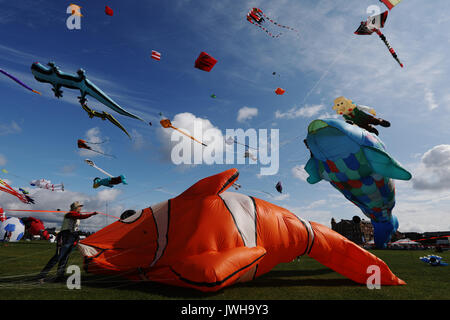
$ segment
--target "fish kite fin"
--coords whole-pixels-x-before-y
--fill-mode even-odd
[[[365,155],[373,170],[380,175],[394,179],[403,180],[410,180],[412,177],[411,173],[402,167],[398,162],[385,152],[381,150],[371,147],[362,147]]]
[[[307,177],[307,182],[311,184],[314,184],[322,180],[322,178],[319,173],[316,160],[312,157],[308,160],[308,161],[304,168],[305,170],[309,175],[308,179]]]
[[[266,251],[263,247],[257,246],[255,247],[239,247],[230,249],[220,252],[214,251],[210,251],[200,254],[177,260],[171,268],[172,272],[183,282],[190,286],[203,291],[215,291],[221,288],[237,282],[239,278],[243,276],[258,264],[261,259],[265,256]]]
[[[237,169],[233,168],[212,176],[203,179],[194,184],[180,195],[177,197],[189,197],[187,198],[196,197],[203,197],[211,195],[217,195],[225,191],[230,187],[238,180],[239,173]]]

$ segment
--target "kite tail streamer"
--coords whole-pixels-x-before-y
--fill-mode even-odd
[[[73,211],[65,211],[41,210],[28,210],[10,209],[3,209],[4,211],[13,212],[27,212],[46,213],[69,213]],[[99,214],[112,217],[117,219],[121,219],[120,218],[115,216],[100,212],[96,211]],[[91,214],[95,212],[93,212],[79,212],[82,214]]]
[[[285,28],[289,30],[291,30],[295,32],[299,32],[297,30],[291,27],[282,25],[273,20],[269,17],[267,16],[263,13],[262,13],[264,16],[266,18],[272,23],[275,25],[279,26],[277,27]]]
[[[387,47],[393,57],[403,69],[403,65],[400,61],[394,49],[392,48],[384,35],[384,33],[383,35],[379,29],[375,30],[375,31]]]
[[[273,38],[277,38],[282,35],[282,33],[276,34],[278,35],[273,35],[272,33],[262,26],[253,22],[254,21],[249,20],[252,24],[260,28],[264,31],[270,36]]]
[[[175,130],[176,130],[186,136],[199,143],[203,145],[203,146],[207,146],[207,145],[203,143],[191,136],[179,129],[173,126],[169,126],[172,128]]]
[[[0,69],[0,73],[1,73],[8,77],[20,85],[29,90],[33,92],[41,95],[41,93],[35,90],[34,90],[26,85],[22,82],[13,76],[4,71]]]

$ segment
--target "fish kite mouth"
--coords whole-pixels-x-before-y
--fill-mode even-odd
[[[321,120],[315,120],[311,122],[308,127],[308,133],[312,134],[313,133],[317,132],[319,130],[329,126],[325,121]]]

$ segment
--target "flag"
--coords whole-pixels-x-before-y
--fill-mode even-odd
[[[150,56],[154,59],[159,61],[160,59],[161,54],[159,52],[152,50],[152,56]]]

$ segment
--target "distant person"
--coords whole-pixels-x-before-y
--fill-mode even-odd
[[[59,282],[64,280],[65,271],[69,256],[74,246],[77,242],[79,237],[79,228],[80,220],[89,218],[99,213],[96,212],[88,214],[81,214],[81,208],[84,206],[77,201],[71,204],[70,211],[64,215],[64,217],[61,229],[56,238],[57,246],[55,255],[48,261],[47,265],[43,268],[38,277],[40,282],[43,283],[49,271],[58,263],[57,276],[54,282]]]
[[[8,241],[9,243],[12,236],[12,232],[10,231],[6,231],[4,235],[3,242],[4,246],[8,246],[7,243]]]

